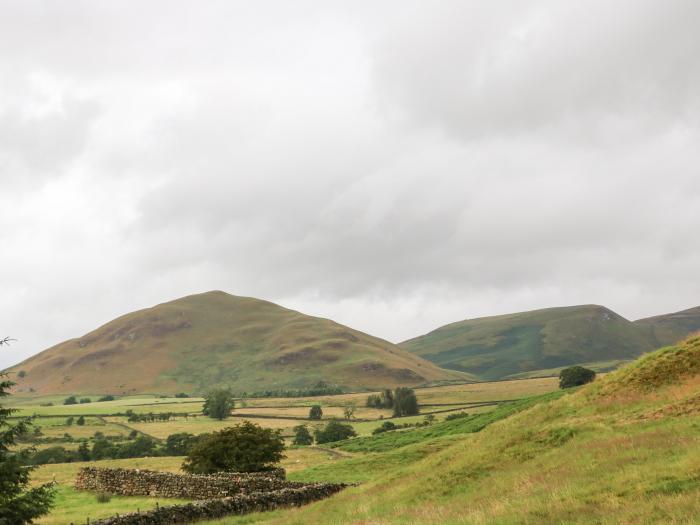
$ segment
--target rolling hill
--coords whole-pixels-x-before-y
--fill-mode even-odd
[[[81,393],[104,394],[203,392],[216,385],[231,386],[236,392],[287,389],[306,389],[321,381],[349,389],[357,390],[469,379],[469,375],[445,370],[388,342],[325,319],[309,316],[266,301],[214,291],[190,296],[124,315],[79,338],[69,340],[48,349],[11,368],[12,372],[25,372],[16,376],[19,390],[41,393]]]
[[[690,334],[700,330],[700,307],[693,308],[674,313],[656,316],[635,321],[638,326],[646,328],[649,332],[649,336],[653,342],[655,346],[660,347],[674,344]]]
[[[600,369],[611,368],[623,361],[629,360],[658,347],[650,336],[650,328],[627,320],[605,307],[594,305],[551,308],[512,314],[466,320],[446,325],[427,334],[404,342],[399,345],[406,350],[429,360],[442,367],[466,372],[487,380],[500,379],[540,371],[544,374],[556,372],[558,368],[575,364],[587,364]]]
[[[492,411],[405,432],[397,431],[340,442],[338,448],[376,451],[312,468],[292,476],[296,480],[362,481],[360,485],[304,508],[250,516],[246,523],[302,524],[369,523],[473,524],[606,524],[697,523],[700,515],[700,489],[698,433],[700,421],[700,338],[696,337],[672,347],[657,351],[580,389],[523,400]],[[222,525],[240,523],[236,517],[211,522]]]

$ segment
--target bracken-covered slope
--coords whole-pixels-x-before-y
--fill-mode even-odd
[[[635,321],[635,324],[648,330],[649,336],[657,347],[665,346],[674,344],[691,334],[700,330],[700,307],[693,308],[674,313],[656,316]]]
[[[502,406],[492,412],[438,423],[426,428],[390,432],[340,443],[340,448],[377,451],[313,467],[289,477],[303,480],[364,481],[324,501],[298,509],[251,516],[246,522],[282,525],[360,523],[447,525],[452,524],[597,524],[697,524],[700,510],[700,338],[696,337],[674,347],[659,350],[578,390],[556,398],[556,394]],[[214,522],[221,525],[239,523],[235,517]]]
[[[598,365],[601,369],[634,358],[655,348],[647,331],[603,306],[584,305],[544,309],[519,313],[467,320],[447,325],[420,337],[403,342],[399,346],[442,367],[467,372],[488,381],[536,371],[546,371],[576,364]]]
[[[264,301],[215,291],[186,297],[122,316],[81,337],[57,345],[13,367],[14,372],[25,371],[17,377],[19,391],[34,389],[37,393],[66,393],[203,392],[216,385],[231,386],[236,392],[286,389],[306,389],[321,381],[349,389],[372,389],[443,381],[469,379],[467,375],[444,370],[385,341],[328,320],[310,316]]]

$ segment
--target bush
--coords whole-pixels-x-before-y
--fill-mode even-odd
[[[344,424],[337,421],[330,421],[323,430],[317,429],[315,432],[315,437],[317,444],[321,444],[343,440],[357,435],[352,426],[348,424]]]
[[[182,468],[188,473],[208,474],[218,472],[252,472],[272,469],[284,456],[284,441],[281,435],[281,431],[263,428],[256,424],[246,421],[232,427],[204,436],[191,448]]]
[[[380,394],[373,394],[369,395],[366,402],[366,406],[374,408],[381,408],[390,409],[394,407],[394,393],[390,389],[386,389]]]
[[[111,495],[105,492],[101,492],[96,495],[96,501],[99,503],[109,503],[111,500]]]
[[[445,417],[445,421],[448,421],[467,417],[470,415],[466,412],[456,412],[458,413],[453,413],[448,415]]]
[[[228,389],[215,389],[207,394],[203,408],[203,414],[216,419],[222,420],[228,418],[235,405],[235,403],[232,392]]]
[[[78,404],[77,400],[75,396],[70,396],[63,401],[63,405],[71,405]]]
[[[295,435],[293,441],[294,445],[302,446],[311,445],[313,442],[313,438],[308,429],[305,425],[298,425],[293,428]]]
[[[579,366],[573,366],[561,370],[559,377],[559,387],[562,389],[583,385],[591,382],[595,379],[596,373],[592,370]]]
[[[105,395],[107,396],[100,397],[97,401],[97,402],[101,402],[114,401],[115,399],[116,398],[112,395]]]
[[[26,371],[22,370],[21,369],[18,373],[18,377],[21,378],[27,377],[25,376],[27,375]]]
[[[375,428],[372,432],[373,435],[379,434],[384,432],[391,431],[397,429],[397,427],[393,422],[387,421],[386,421],[379,427]]]
[[[189,398],[190,396],[188,394],[184,393],[178,393],[173,397],[178,398]]]
[[[322,409],[320,405],[315,405],[310,408],[309,415],[309,419],[314,420],[320,420],[322,417],[322,413],[323,415]]]
[[[72,416],[71,416],[66,419],[65,424],[68,426],[72,426],[72,425],[74,421],[74,417]]]
[[[80,426],[82,426],[85,424],[85,420],[84,416],[80,415],[76,421],[76,424]]]
[[[166,440],[164,451],[166,454],[174,456],[180,456],[187,455],[191,449],[197,442],[199,438],[196,436],[190,433],[183,432],[183,433],[170,434]]]
[[[92,402],[90,398],[81,398],[79,402],[81,404],[85,404],[90,403]]]

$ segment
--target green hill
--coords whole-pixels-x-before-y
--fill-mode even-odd
[[[216,291],[186,297],[122,316],[81,337],[57,345],[11,368],[15,372],[24,371],[23,377],[17,377],[19,390],[41,393],[104,393],[117,394],[153,392],[163,393],[202,392],[216,385],[231,386],[236,392],[287,389],[308,389],[320,381],[348,389],[357,390],[469,379],[466,374],[444,370],[387,342],[326,319],[313,317],[258,299],[234,296]]]
[[[674,313],[642,319],[635,321],[635,324],[648,330],[649,336],[657,347],[674,344],[682,339],[695,332],[700,331],[700,307],[693,308]]]
[[[593,305],[552,308],[512,314],[466,320],[447,325],[422,336],[403,342],[399,346],[442,367],[467,372],[487,381],[539,371],[550,374],[556,373],[556,369],[574,364],[584,364],[600,369],[613,366],[657,348],[649,336],[649,330],[627,320],[605,307]]]
[[[355,451],[353,458],[341,459],[292,474],[293,479],[361,482],[330,498],[303,508],[207,522],[219,525],[262,523],[287,524],[388,523],[455,524],[606,524],[697,523],[700,512],[700,450],[698,433],[700,418],[700,337],[673,347],[658,351],[577,391],[547,395],[499,407],[497,411],[441,423],[415,430],[398,431],[346,441],[338,448]]]

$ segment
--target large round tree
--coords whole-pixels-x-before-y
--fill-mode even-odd
[[[248,421],[236,425],[202,437],[189,451],[188,455],[183,465],[183,470],[191,473],[204,474],[219,472],[252,472],[270,470],[283,458],[284,442],[280,431],[261,427]]]

